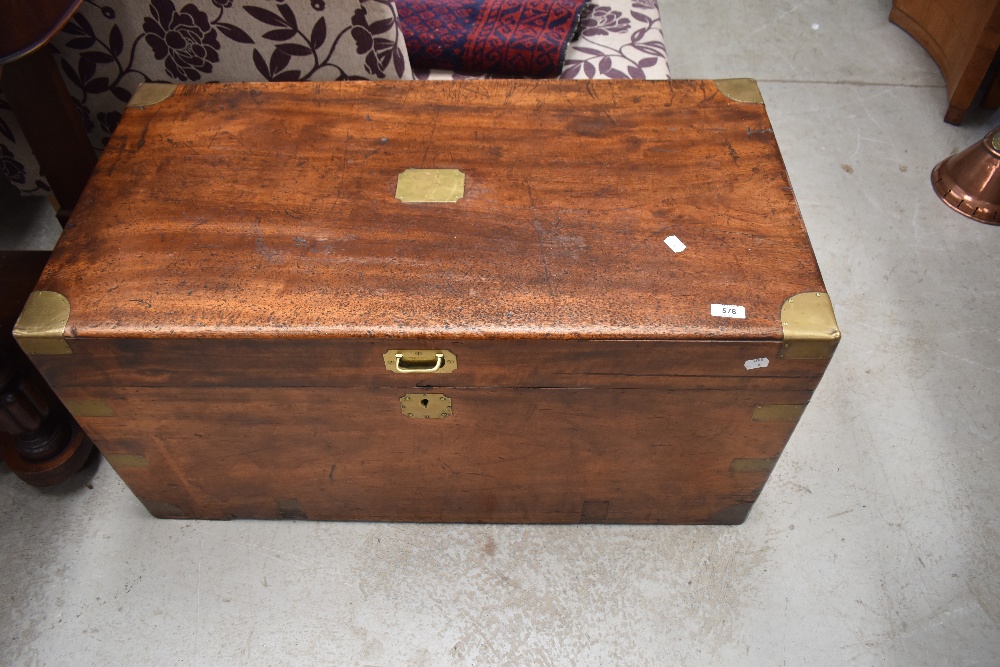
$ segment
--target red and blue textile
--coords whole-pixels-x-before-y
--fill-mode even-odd
[[[448,69],[463,73],[537,77],[556,77],[560,74],[568,42],[573,38],[581,12],[589,0],[396,0],[402,30],[412,66],[419,69]]]

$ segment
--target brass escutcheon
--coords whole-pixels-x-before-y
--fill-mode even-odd
[[[452,415],[452,399],[442,394],[420,394],[406,394],[400,398],[401,411],[404,416],[415,419],[442,419]]]

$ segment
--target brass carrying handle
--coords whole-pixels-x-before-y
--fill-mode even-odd
[[[457,356],[447,349],[389,349],[382,356],[386,370],[395,373],[453,373],[457,368]]]
[[[400,373],[429,373],[439,371],[445,364],[444,354],[436,352],[434,362],[421,360],[416,361],[412,360],[406,360],[402,353],[395,353],[395,372]]]

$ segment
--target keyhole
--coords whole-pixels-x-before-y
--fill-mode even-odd
[[[421,400],[421,402],[422,406],[427,407],[429,404],[429,400],[426,398],[425,398]]]

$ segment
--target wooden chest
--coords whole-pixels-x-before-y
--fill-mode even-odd
[[[497,81],[143,86],[125,114],[16,328],[18,341],[130,489],[158,517],[500,522],[737,523],[744,521],[829,362],[840,335],[758,89],[753,81]]]

